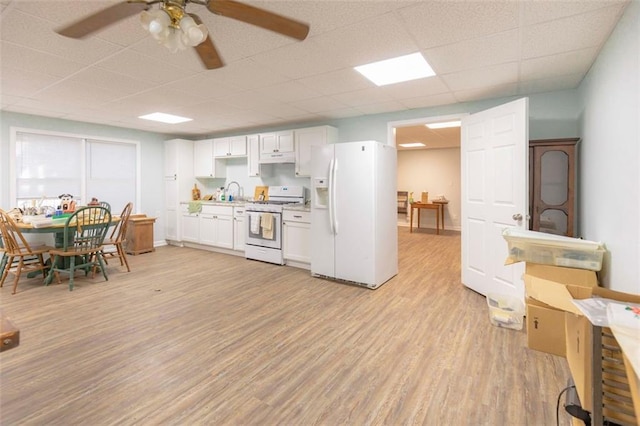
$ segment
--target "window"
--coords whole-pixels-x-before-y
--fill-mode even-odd
[[[114,213],[119,213],[129,201],[138,202],[139,168],[139,143],[134,141],[110,140],[84,137],[77,135],[11,128],[11,154],[13,158],[11,173],[11,201],[21,208],[33,206],[58,206],[59,195],[67,193],[73,195],[77,205],[85,205],[93,197],[109,202]]]

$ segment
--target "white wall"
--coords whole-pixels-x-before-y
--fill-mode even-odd
[[[610,253],[600,278],[606,287],[625,292],[640,294],[640,207],[639,203],[640,187],[640,65],[640,2],[632,1],[579,89],[581,100],[580,132],[582,139],[580,146],[579,182],[579,232],[584,238],[604,242]]]
[[[419,201],[422,191],[426,190],[429,194],[429,198],[433,199],[439,195],[443,195],[449,200],[449,204],[445,206],[445,229],[451,229],[460,230],[460,205],[461,189],[460,148],[455,148],[445,149],[403,150],[398,151],[398,190],[414,191],[414,199]],[[424,211],[421,216],[421,226],[435,228],[436,223],[433,211]]]

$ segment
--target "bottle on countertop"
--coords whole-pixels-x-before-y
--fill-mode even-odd
[[[219,200],[221,201],[225,201],[225,192],[224,187],[221,187],[220,189],[220,193]]]
[[[197,186],[197,184],[194,184],[194,188],[192,190],[192,200],[200,200],[201,198],[201,194],[200,190]]]

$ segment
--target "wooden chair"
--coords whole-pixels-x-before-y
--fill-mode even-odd
[[[13,287],[12,294],[16,293],[18,283],[22,272],[42,271],[43,277],[46,277],[46,271],[48,267],[45,263],[44,258],[44,254],[48,253],[53,247],[42,245],[32,247],[26,240],[17,226],[15,222],[4,210],[0,210],[0,233],[3,249],[3,256],[0,270],[2,273],[0,280],[0,287],[2,287],[9,272],[13,272],[15,276]]]
[[[104,247],[115,246],[116,252],[103,252],[103,255],[108,255],[112,257],[118,257],[120,260],[121,266],[126,265],[127,271],[130,272],[130,268],[126,256],[124,249],[124,244],[126,241],[126,234],[130,215],[131,215],[133,207],[133,203],[129,202],[124,208],[120,216],[120,220],[113,230],[108,238],[106,238],[103,244]],[[106,256],[104,261],[108,264]]]
[[[109,203],[104,201],[100,201],[99,204],[99,206],[106,208],[110,213],[111,211],[111,207]]]
[[[50,284],[55,273],[57,280],[61,284],[59,273],[69,273],[69,291],[73,290],[74,282],[74,275],[77,270],[84,270],[86,276],[91,268],[94,278],[96,268],[100,268],[105,279],[108,280],[102,253],[103,243],[111,222],[111,214],[106,208],[98,206],[88,206],[75,211],[65,222],[62,247],[50,250],[49,254],[53,259],[51,269],[45,281],[46,285]]]

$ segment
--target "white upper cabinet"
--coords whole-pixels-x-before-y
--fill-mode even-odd
[[[222,178],[226,177],[226,165],[223,161],[214,159],[213,151],[214,141],[213,139],[194,141],[194,148],[193,167],[195,176],[203,178]]]
[[[294,134],[293,130],[292,130],[260,134],[260,163],[267,163],[290,162],[295,162],[294,153],[295,148],[294,139]]]
[[[217,138],[213,139],[213,156],[217,158],[239,157],[243,157],[247,156],[247,136],[234,136],[232,137]]]
[[[309,177],[311,174],[311,147],[337,142],[337,129],[330,126],[318,126],[316,127],[297,129],[294,132],[295,148],[295,173],[296,177]]]

